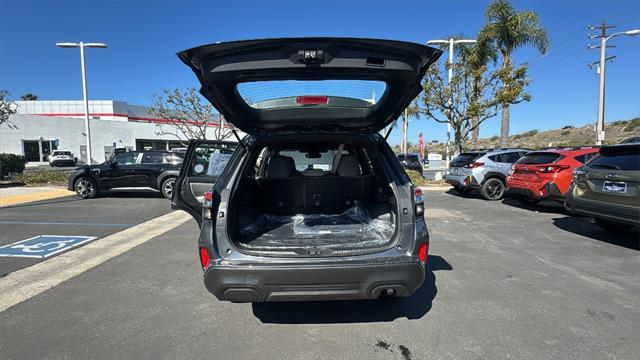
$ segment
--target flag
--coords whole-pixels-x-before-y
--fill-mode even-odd
[[[420,133],[419,136],[419,140],[420,156],[421,160],[425,161],[424,160],[424,145],[422,133]]]

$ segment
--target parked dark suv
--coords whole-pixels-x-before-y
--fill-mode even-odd
[[[248,134],[232,155],[214,154],[203,164],[200,154],[207,153],[210,142],[194,140],[188,148],[172,200],[174,207],[189,212],[201,226],[198,244],[205,285],[218,299],[241,302],[360,299],[410,295],[423,284],[429,240],[421,190],[414,187],[386,141],[378,132],[398,118],[403,110],[422,91],[421,80],[426,70],[442,53],[437,49],[407,42],[342,38],[302,38],[231,42],[202,46],[179,53],[179,58],[193,70],[202,84],[201,93],[216,106],[228,122]]]
[[[410,153],[406,154],[398,154],[397,157],[401,164],[405,169],[417,171],[422,175],[423,173],[423,164],[420,158],[420,155],[415,153]]]
[[[75,191],[80,198],[92,198],[101,190],[126,187],[149,187],[161,191],[164,197],[170,198],[172,193],[174,184],[183,160],[183,154],[161,151],[132,151],[117,154],[111,159],[101,164],[80,167],[70,175],[68,185],[69,190]]]

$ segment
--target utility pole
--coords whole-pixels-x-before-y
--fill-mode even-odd
[[[449,52],[448,63],[449,67],[448,72],[448,83],[450,86],[453,76],[454,54],[454,46],[457,44],[472,44],[477,42],[477,40],[471,39],[455,39],[451,38],[447,40],[431,40],[427,41],[427,45],[440,44],[445,45],[445,44],[449,46]],[[450,161],[450,150],[451,128],[451,124],[447,122],[447,137],[445,151],[445,168],[448,169]]]
[[[589,49],[600,48],[600,58],[598,66],[599,80],[599,91],[598,110],[596,126],[596,145],[602,145],[605,138],[604,124],[605,120],[604,111],[605,113],[605,68],[607,60],[611,60],[615,57],[606,58],[606,47],[616,47],[614,46],[607,46],[606,44],[608,40],[617,35],[627,35],[631,36],[640,34],[640,29],[638,29],[615,33],[611,35],[607,36],[607,30],[616,27],[614,26],[608,26],[604,19],[600,26],[588,26],[588,30],[599,30],[601,34],[588,36],[591,39],[600,38],[600,46],[588,46]]]

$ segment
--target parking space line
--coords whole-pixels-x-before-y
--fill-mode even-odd
[[[175,211],[156,218],[95,241],[82,247],[29,267],[13,272],[0,279],[0,312],[31,298],[55,286],[132,249],[182,224],[192,218],[185,213],[180,211]]]
[[[10,224],[25,225],[65,225],[80,226],[113,227],[128,227],[134,224],[114,223],[94,223],[72,222],[55,222],[21,221],[4,220],[0,220],[0,224],[7,224],[12,225]]]

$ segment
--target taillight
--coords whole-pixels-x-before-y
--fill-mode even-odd
[[[207,268],[210,262],[210,256],[206,248],[202,247],[200,247],[199,250],[200,260],[202,268],[205,269]]]
[[[423,216],[424,212],[424,199],[422,191],[420,188],[415,188],[414,191],[414,200],[415,208],[414,210],[415,216]]]
[[[211,211],[213,203],[213,190],[209,190],[204,193],[202,207],[203,207],[202,211],[202,215],[204,219],[211,219]]]
[[[327,104],[328,102],[328,96],[297,96],[296,99],[296,104],[306,105],[323,104]]]
[[[473,163],[466,165],[465,168],[471,168],[471,169],[480,167],[486,165],[482,162],[473,162]]]
[[[420,261],[423,265],[426,265],[426,261],[428,254],[428,243],[424,243],[420,245],[418,252],[418,257]]]
[[[571,167],[568,165],[546,165],[544,166],[538,166],[536,170],[541,173],[557,173],[563,170],[569,169]]]

